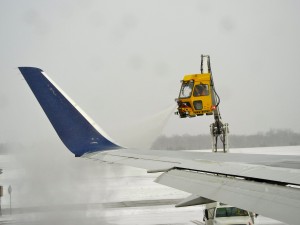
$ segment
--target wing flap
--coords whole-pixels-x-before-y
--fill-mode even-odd
[[[202,197],[198,195],[192,194],[192,195],[182,200],[182,201],[175,205],[175,207],[183,207],[197,205],[201,205],[211,203],[216,201]]]
[[[300,211],[300,189],[289,187],[249,181],[242,179],[238,179],[205,174],[174,169],[160,175],[155,181],[156,182],[174,188],[191,193],[195,195],[204,196],[207,198],[225,203],[254,212],[291,224],[298,224],[298,215]]]
[[[300,185],[300,170],[298,169],[283,168],[260,165],[242,163],[230,162],[222,162],[218,161],[217,154],[215,160],[216,161],[198,160],[192,160],[182,161],[180,168],[184,169],[188,169],[207,172],[236,176],[247,178],[261,179],[267,181],[275,181],[281,183]],[[199,158],[202,156],[199,154]]]

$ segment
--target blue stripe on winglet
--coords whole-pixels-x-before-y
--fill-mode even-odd
[[[31,67],[18,67],[31,89],[47,116],[61,140],[70,151],[74,153],[76,157],[82,156],[84,153],[109,150],[120,149],[121,147],[115,144],[99,132],[74,106],[67,98],[64,94],[59,91],[56,87],[43,73],[42,69]]]

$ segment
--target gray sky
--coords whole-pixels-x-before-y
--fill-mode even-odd
[[[221,99],[220,108],[224,121],[229,123],[231,134],[249,134],[276,128],[291,129],[300,133],[299,121],[300,107],[297,100],[300,95],[299,82],[300,60],[300,1],[279,1],[275,0],[255,1],[197,1],[155,0],[149,1],[133,0],[123,1],[117,0],[109,1],[83,0],[29,1],[1,0],[0,5],[0,64],[0,142],[57,139],[56,135],[30,90],[17,69],[18,66],[33,66],[40,67],[104,129],[110,134],[118,133],[137,121],[154,121],[145,119],[164,110],[172,105],[179,92],[180,82],[184,74],[199,72],[200,54],[210,54],[216,87]],[[202,117],[191,119],[180,119],[173,115],[162,132],[167,135],[182,134],[209,134],[209,124],[213,121],[213,117]],[[142,131],[147,129],[147,125],[138,127]]]

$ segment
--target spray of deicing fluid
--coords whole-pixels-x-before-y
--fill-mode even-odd
[[[168,107],[153,115],[147,117],[143,119],[137,120],[135,121],[125,128],[120,129],[118,132],[119,133],[115,138],[116,141],[123,146],[128,148],[132,148],[149,149],[158,136],[160,135],[167,122],[170,117],[174,112],[177,105],[173,104]]]

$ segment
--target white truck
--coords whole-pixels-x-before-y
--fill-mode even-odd
[[[204,216],[203,220],[205,223],[205,225],[253,225],[254,223],[254,217],[252,213],[242,209],[236,207],[221,203],[217,202],[213,202],[213,203],[206,204],[206,206],[204,210]]]

